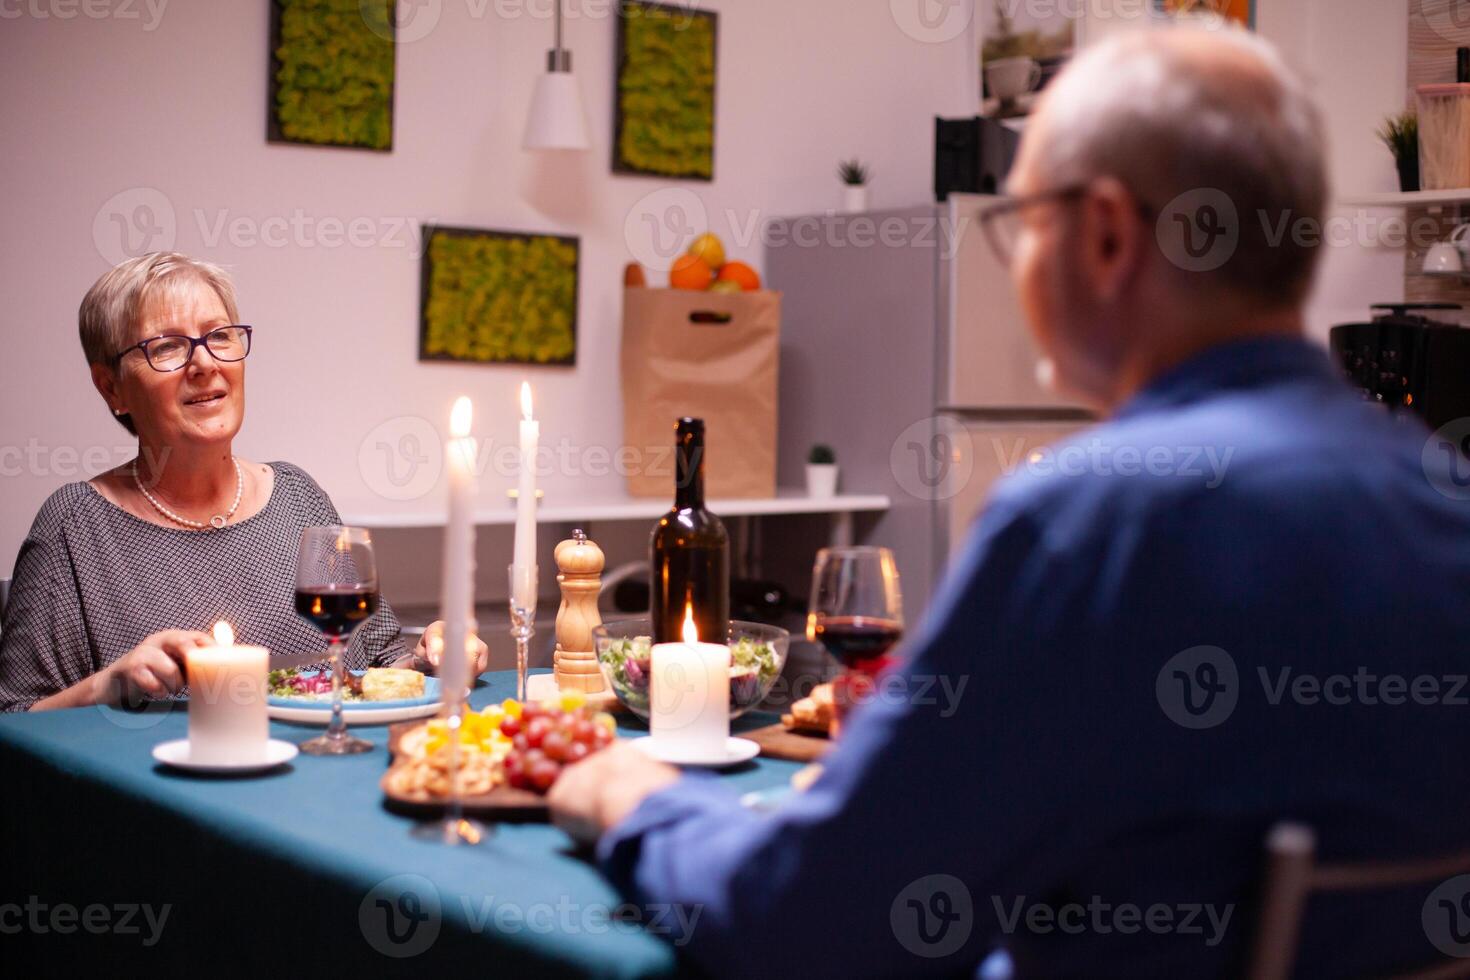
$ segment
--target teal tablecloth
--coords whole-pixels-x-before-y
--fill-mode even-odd
[[[52,976],[65,967],[172,967],[209,972],[338,976],[352,970],[371,975],[440,966],[492,974],[643,976],[672,974],[683,966],[673,945],[652,933],[665,910],[642,910],[644,924],[618,919],[632,912],[560,831],[542,824],[500,825],[488,843],[473,849],[449,848],[410,838],[411,820],[384,810],[378,781],[387,763],[385,727],[353,727],[380,747],[371,753],[335,758],[301,756],[279,771],[246,778],[210,778],[168,770],[150,758],[154,744],[186,735],[186,712],[180,708],[142,715],[92,708],[0,717],[0,956],[10,967],[39,956]],[[722,778],[741,792],[786,785],[795,764],[762,759]],[[512,693],[512,674],[489,673],[471,699],[477,708]],[[273,722],[271,737],[301,742],[318,730]],[[626,719],[627,735],[642,732]]]

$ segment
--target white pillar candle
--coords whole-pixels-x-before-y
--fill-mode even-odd
[[[672,756],[695,758],[720,758],[724,756],[729,735],[729,680],[731,657],[728,645],[699,642],[691,606],[687,606],[682,642],[657,644],[651,650],[650,707],[650,732],[661,748]]]
[[[189,756],[191,762],[207,765],[264,761],[267,752],[268,730],[266,681],[269,652],[265,647],[234,644],[233,632],[227,623],[220,622],[214,627],[215,645],[192,649],[186,653],[186,670],[190,693],[188,708]]]
[[[519,427],[519,462],[517,506],[512,564],[516,592],[512,597],[518,607],[532,608],[536,596],[527,593],[535,588],[535,578],[528,572],[536,565],[536,501],[534,468],[539,438],[539,423],[533,418],[531,392],[528,382],[523,382],[520,396],[522,416]]]
[[[461,698],[470,681],[466,649],[474,618],[475,525],[474,512],[478,489],[476,470],[477,444],[472,434],[473,407],[469,397],[460,396],[453,406],[450,422],[450,439],[446,447],[446,466],[449,484],[448,513],[444,543],[441,609],[440,616],[444,623],[443,644],[439,654],[438,674],[446,697]]]

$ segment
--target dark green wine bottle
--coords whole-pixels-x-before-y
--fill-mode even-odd
[[[686,607],[691,606],[700,641],[722,643],[727,639],[729,620],[729,537],[720,519],[706,509],[704,494],[704,423],[701,419],[683,418],[678,421],[675,454],[676,485],[674,506],[653,528],[650,545],[650,609],[654,643],[679,642],[682,638]]]

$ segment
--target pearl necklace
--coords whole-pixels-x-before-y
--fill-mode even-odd
[[[139,478],[136,458],[132,463],[132,476],[137,487],[152,506],[162,515],[179,524],[197,529],[211,528],[222,529],[237,510],[243,494],[243,475],[237,458],[231,456],[237,478],[237,486],[233,503],[224,515],[215,514],[207,523],[192,521],[173,512],[160,503],[144,486]]]

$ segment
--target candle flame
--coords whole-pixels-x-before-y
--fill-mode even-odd
[[[698,631],[694,619],[692,609],[692,603],[686,603],[686,613],[683,624],[682,633],[683,641],[688,644],[693,644],[699,641]]]
[[[232,646],[234,642],[234,636],[233,631],[229,624],[223,621],[218,621],[213,628],[213,635],[217,646]]]
[[[520,392],[520,400],[522,415],[524,420],[529,421],[533,420],[532,405],[532,397],[529,382],[523,381]]]
[[[469,436],[471,429],[473,413],[473,407],[470,398],[466,396],[460,396],[455,402],[451,411],[450,424],[451,437],[458,439]]]

